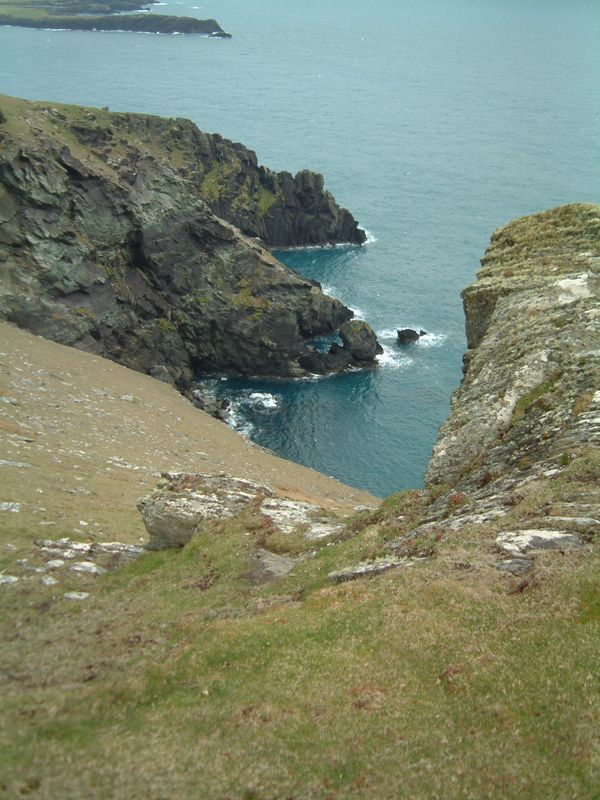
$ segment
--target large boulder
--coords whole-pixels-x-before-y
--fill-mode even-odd
[[[347,349],[353,358],[360,362],[370,362],[374,361],[375,357],[383,352],[382,348],[379,344],[375,334],[371,327],[364,320],[351,320],[342,324],[339,329],[339,333],[343,343],[344,348]]]
[[[310,503],[280,498],[267,486],[229,476],[225,474],[213,475],[201,473],[164,473],[162,481],[154,492],[139,501],[138,507],[150,537],[145,549],[156,550],[183,547],[203,525],[238,516],[251,507],[265,530],[286,535],[301,534],[310,542],[338,534],[343,529],[343,523],[331,514]]]

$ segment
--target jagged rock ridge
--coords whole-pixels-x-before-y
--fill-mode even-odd
[[[333,331],[353,316],[350,310],[278,262],[262,246],[213,213],[206,184],[210,152],[194,159],[193,148],[202,153],[214,141],[189,122],[65,106],[58,107],[3,98],[0,103],[6,121],[0,126],[2,149],[0,160],[0,315],[47,338],[101,354],[144,372],[166,371],[184,389],[197,371],[290,376],[304,374],[300,358],[311,352],[307,339]],[[283,202],[281,220],[273,203],[268,217],[291,236],[285,217],[295,199]],[[304,213],[319,234],[319,213],[308,208]],[[271,172],[246,172],[267,179]],[[345,364],[355,363],[351,350]],[[222,185],[211,176],[210,186]],[[310,224],[304,234],[312,236]]]

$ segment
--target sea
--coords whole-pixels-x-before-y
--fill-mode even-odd
[[[215,18],[234,38],[227,40],[181,35],[55,31],[0,27],[0,92],[23,97],[191,118],[203,129],[245,143],[269,167],[293,172],[307,167],[320,172],[340,204],[350,209],[370,236],[366,246],[285,251],[276,255],[302,275],[316,279],[374,327],[385,351],[375,369],[330,377],[290,381],[205,378],[207,390],[231,399],[231,422],[242,434],[282,455],[382,497],[404,488],[421,486],[438,428],[449,412],[451,392],[459,386],[465,342],[461,290],[473,280],[492,232],[512,219],[572,201],[600,202],[600,15],[597,0],[377,0],[367,4],[349,0],[195,0],[165,0],[147,12]],[[396,344],[396,330],[407,326],[427,331],[417,344],[401,347]]]

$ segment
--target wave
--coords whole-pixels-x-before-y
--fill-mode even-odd
[[[380,342],[383,349],[383,353],[377,356],[377,364],[385,369],[396,369],[405,368],[413,363],[413,359],[409,357],[404,353],[394,347],[387,345],[384,343]]]
[[[227,412],[227,425],[244,437],[250,439],[254,430],[253,424],[242,415],[240,407],[240,403],[236,401],[231,403]]]
[[[428,332],[420,337],[416,342],[412,343],[413,346],[429,348],[439,346],[446,341],[448,334],[442,332],[438,333],[432,332]],[[376,332],[378,339],[383,340],[392,340],[397,341],[397,333],[398,329],[383,329]],[[410,327],[418,331],[423,329],[418,325],[413,326],[401,326],[404,327]]]
[[[363,230],[367,238],[364,244],[366,245],[375,243],[379,240],[375,237],[373,233],[366,228],[361,229]]]
[[[274,395],[266,392],[252,392],[249,397],[253,404],[261,407],[265,409],[274,409],[278,407],[278,402]]]

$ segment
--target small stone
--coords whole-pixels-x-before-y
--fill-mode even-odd
[[[74,591],[72,592],[68,592],[64,594],[64,599],[75,600],[84,600],[89,596],[89,592],[78,592]]]
[[[19,404],[16,398],[9,396],[3,395],[1,396],[0,397],[0,402],[7,404],[15,405]]]
[[[502,561],[495,564],[496,569],[508,572],[514,575],[524,574],[530,571],[533,567],[533,558],[515,558]]]
[[[426,559],[422,558],[386,557],[388,558],[379,558],[372,561],[362,562],[342,570],[330,573],[327,578],[334,583],[339,583],[359,578],[378,575],[395,567],[408,567]]]
[[[46,575],[42,577],[42,583],[46,586],[52,586],[58,584],[58,580],[52,576]]]
[[[81,561],[83,562],[78,562],[72,565],[69,569],[72,571],[96,575],[105,573],[107,571],[105,569],[90,561]]]
[[[4,511],[8,512],[19,513],[21,510],[21,504],[17,502],[2,501],[4,502],[0,502],[0,511]]]
[[[33,466],[29,463],[0,459],[0,466],[12,467],[15,468],[27,468]]]
[[[135,402],[135,397],[132,395],[121,395],[120,398],[122,401],[131,402],[131,403]]]
[[[0,585],[12,585],[16,584],[19,580],[18,576],[6,575],[0,575]]]
[[[57,569],[63,567],[65,563],[64,560],[60,559],[52,559],[46,563],[46,567],[49,569]]]

